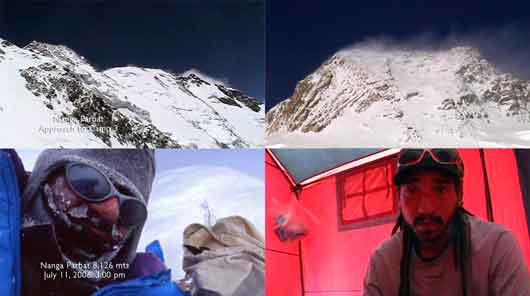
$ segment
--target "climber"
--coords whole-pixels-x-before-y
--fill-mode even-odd
[[[80,150],[62,149],[44,151],[39,156],[27,183],[22,198],[23,215],[22,234],[22,295],[130,295],[131,291],[136,295],[183,295],[175,284],[171,281],[170,272],[156,252],[136,253],[142,228],[147,217],[147,204],[155,174],[154,151],[145,149],[92,149]]]
[[[372,254],[364,282],[364,296],[397,295],[403,296],[414,295],[530,295],[530,277],[522,252],[513,234],[503,226],[485,221],[471,215],[463,206],[463,189],[464,165],[456,149],[404,149],[399,153],[397,171],[393,179],[399,196],[400,212],[392,236],[380,245]]]

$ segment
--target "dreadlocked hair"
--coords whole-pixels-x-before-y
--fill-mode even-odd
[[[452,236],[454,251],[454,260],[455,268],[460,271],[462,292],[464,296],[468,296],[468,284],[467,279],[471,279],[471,258],[470,253],[471,247],[469,225],[466,215],[473,215],[462,207],[457,207],[452,220]],[[399,296],[411,296],[410,279],[410,261],[413,245],[413,230],[406,224],[402,215],[400,214],[392,231],[393,236],[399,229],[403,234],[403,242],[402,255],[400,263],[400,277]]]

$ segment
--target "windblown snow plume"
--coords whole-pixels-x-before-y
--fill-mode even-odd
[[[135,67],[123,67],[97,71],[83,58],[65,46],[33,42],[21,49],[5,40],[0,39],[0,79],[2,86],[0,93],[0,131],[3,146],[30,147],[121,147],[223,148],[254,147],[263,145],[264,118],[263,103],[202,74],[192,70],[179,75],[160,70]]]
[[[267,144],[275,146],[305,147],[342,146],[356,147],[381,146],[530,146],[530,82],[521,80],[508,73],[502,73],[482,56],[477,48],[465,46],[439,49],[409,49],[363,44],[337,52],[314,72],[298,83],[292,96],[267,112]]]

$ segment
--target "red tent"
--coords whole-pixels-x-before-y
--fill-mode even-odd
[[[397,202],[392,181],[398,149],[371,151],[360,154],[354,149],[349,150],[353,158],[346,162],[331,168],[324,166],[322,172],[311,168],[313,174],[309,177],[294,171],[299,167],[319,160],[310,158],[303,160],[295,149],[287,152],[266,149],[266,164],[266,287],[267,295],[298,295],[341,296],[362,294],[362,283],[370,255],[381,242],[390,236],[397,212]],[[530,241],[529,237],[530,203],[530,150],[494,149],[461,149],[460,153],[465,163],[464,196],[464,206],[476,216],[504,225],[514,233],[521,247],[528,266],[530,266]],[[280,215],[305,226],[307,233],[300,239],[281,241],[275,230]],[[292,161],[291,157],[298,158],[298,164]],[[335,153],[330,148],[329,153]]]

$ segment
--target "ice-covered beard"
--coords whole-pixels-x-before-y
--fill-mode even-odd
[[[43,187],[43,192],[48,206],[56,222],[55,227],[58,245],[63,259],[67,265],[75,271],[84,272],[86,273],[85,279],[96,282],[104,279],[97,276],[109,270],[105,268],[114,258],[123,247],[131,231],[123,231],[117,224],[109,225],[96,216],[92,216],[86,203],[76,206],[72,206],[72,201],[66,194],[74,194],[66,190],[64,178],[58,177],[53,185],[45,183]],[[102,239],[95,238],[88,228],[97,228],[104,232],[108,232],[112,239],[105,241]]]

